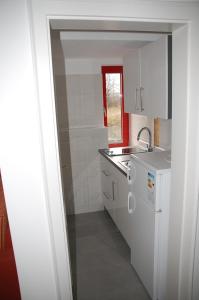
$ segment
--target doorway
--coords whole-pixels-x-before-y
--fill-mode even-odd
[[[71,200],[74,196],[74,191],[72,187],[72,174],[70,173],[72,170],[67,169],[67,163],[64,167],[64,165],[61,166],[63,174],[62,173],[63,184],[66,184],[66,181],[64,179],[64,172],[70,177],[68,181],[70,183],[69,184],[66,188],[64,187],[63,186],[65,203],[70,202],[70,199],[66,200],[68,196],[69,197],[72,197],[70,198]],[[75,232],[76,233],[76,225],[74,225],[75,224],[79,222],[78,219],[83,220],[83,215],[81,219],[81,217],[69,218],[67,218],[71,220],[68,223],[68,228],[70,232],[70,224],[73,224],[73,230],[74,228],[73,237]],[[75,208],[74,202],[72,201],[70,205],[65,207],[66,211],[70,213],[71,211],[74,212]],[[67,151],[67,158],[69,162],[71,159],[71,157],[70,157],[73,152],[73,150],[71,153],[71,146],[70,144],[66,145],[69,147]],[[63,162],[63,160],[62,158],[64,155],[60,149],[59,148],[60,152],[61,162]],[[76,247],[77,245],[77,241],[75,238],[73,241],[73,246]],[[74,260],[73,258],[74,264],[77,264],[77,258],[76,256]],[[168,26],[166,26],[165,32],[168,32]],[[59,84],[60,83],[56,83],[56,91]],[[81,213],[86,213],[86,211],[80,210]],[[73,266],[72,269],[73,275],[75,272]],[[85,218],[88,219],[88,215],[86,216],[85,214]],[[78,114],[78,117],[81,118],[81,115]],[[57,115],[57,117],[59,123],[59,119]],[[69,131],[67,131],[69,135],[70,135]],[[88,228],[85,230],[89,231]],[[64,168],[68,170],[67,171],[65,170],[64,169]],[[80,197],[82,197],[82,194],[80,193],[81,194]],[[60,74],[58,75],[62,75],[64,74]],[[63,135],[63,131],[62,129],[62,133]],[[61,144],[62,144],[61,140],[60,143]],[[69,231],[69,235],[70,237],[70,233]],[[150,27],[151,26],[147,27],[150,28]],[[82,149],[81,152],[83,152]],[[79,154],[78,154],[79,156],[81,155]],[[63,27],[63,22],[62,25]],[[82,31],[81,34],[83,33]],[[67,92],[67,87],[66,90]],[[68,112],[68,107],[67,110]],[[62,112],[63,114],[63,109]],[[70,118],[69,116],[68,119]],[[71,260],[72,262],[72,257]],[[76,287],[76,282],[75,285]]]

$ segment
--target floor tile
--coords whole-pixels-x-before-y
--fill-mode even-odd
[[[95,213],[90,213],[73,216],[69,216],[68,221],[70,247],[74,289],[74,296],[75,300],[148,300],[150,299],[142,284],[130,263],[130,249],[110,217],[106,212],[99,212]]]

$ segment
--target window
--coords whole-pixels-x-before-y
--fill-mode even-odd
[[[124,106],[123,83],[123,66],[102,66],[103,90],[103,95],[104,117],[104,124],[108,129],[108,139],[109,147],[120,147],[129,145],[129,120],[128,113],[124,113]]]

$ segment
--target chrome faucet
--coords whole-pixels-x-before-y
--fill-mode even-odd
[[[152,152],[153,151],[152,144],[152,137],[150,129],[148,127],[144,127],[140,129],[137,136],[137,142],[138,140],[139,142],[142,131],[146,130],[148,133],[149,137],[148,152]]]

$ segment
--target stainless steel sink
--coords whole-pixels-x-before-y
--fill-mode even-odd
[[[104,152],[109,156],[115,156],[124,155],[135,154],[144,152],[148,152],[146,151],[148,150],[140,147],[127,147],[123,148],[121,147],[118,147],[114,148],[104,149]]]
[[[129,164],[130,160],[126,160],[122,161],[119,161],[119,162],[123,167],[128,168],[129,166]]]

